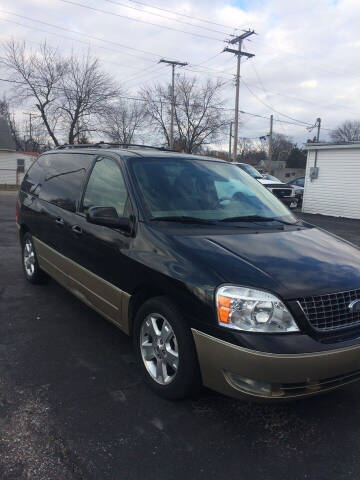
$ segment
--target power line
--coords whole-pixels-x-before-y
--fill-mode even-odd
[[[88,42],[76,39],[52,32],[48,32],[45,30],[39,29],[16,22],[11,20],[5,19],[0,19],[0,21],[6,21],[20,26],[27,27],[34,30],[39,31],[57,36],[63,38],[75,41],[84,43],[89,46]],[[131,76],[121,80],[121,84],[125,83],[132,80],[132,79],[137,78],[137,75],[146,70],[153,69],[157,67],[152,64],[143,69],[137,70],[130,75]],[[108,60],[102,58],[101,61],[107,63],[113,64],[119,66],[123,68],[138,69],[134,65],[122,64]],[[118,52],[118,50],[113,49],[97,45],[91,45],[92,49],[94,47],[111,51]],[[41,43],[31,40],[26,40],[29,42],[41,46]],[[135,55],[130,54],[126,52],[122,52],[126,55],[129,55],[135,58],[142,58]],[[149,59],[144,57],[145,60],[149,61]],[[142,76],[140,74],[140,79]]]
[[[88,46],[105,50],[107,51],[119,53],[120,50],[95,44],[91,44],[87,41],[81,40],[82,39],[73,38],[54,32],[52,32],[18,22],[9,19],[1,18],[0,22],[6,22],[27,28],[31,30],[37,31],[55,36],[61,38],[73,41],[73,42],[82,43]],[[122,54],[146,61],[151,61],[147,57],[143,57],[126,52],[122,52]],[[137,68],[132,66],[126,65],[122,65],[115,62],[110,62],[112,63],[129,68]],[[30,40],[31,43],[36,43],[40,46],[40,43]]]
[[[333,106],[345,109],[350,111],[354,111],[348,107],[344,106],[345,105],[335,104],[327,105],[316,102],[312,100],[307,100],[307,99],[295,96],[277,92],[272,91],[264,88],[262,83],[259,78],[258,74],[257,74],[259,81],[259,83],[261,83],[261,88],[265,93],[291,99],[305,103],[313,105],[316,105],[323,108],[329,108]],[[251,86],[254,88],[260,89],[259,85],[252,84]]]
[[[124,7],[130,9],[138,11],[165,19],[194,27],[203,29],[212,32],[219,33],[223,35],[225,35],[228,33],[207,27],[181,20],[157,13],[152,12],[145,10],[142,8],[135,7],[124,4],[123,3],[112,0],[103,0],[111,4]]]
[[[147,82],[152,81],[161,76],[165,73],[165,69],[162,69],[161,72],[156,74],[157,75],[152,75],[151,77],[143,79],[139,82],[136,83],[131,86],[131,88],[134,88],[139,87],[143,85],[145,81]]]
[[[267,95],[263,83],[257,70],[253,62],[251,65],[251,66],[255,72],[256,75],[260,84],[265,95],[265,96]],[[269,145],[269,164],[271,165],[270,157],[271,155],[271,149]],[[284,133],[285,134],[286,134],[285,129],[282,123],[280,123],[280,125]],[[271,115],[271,129],[272,131],[273,120]],[[273,108],[274,108],[272,104],[269,103],[269,105]],[[271,168],[270,169],[271,171]]]
[[[298,120],[292,117],[282,113],[277,110],[270,105],[259,98],[250,88],[247,83],[243,80],[243,83],[247,89],[258,101],[272,110],[278,114],[305,126],[310,126],[311,124],[312,123],[301,121],[303,120]]]
[[[139,80],[140,78],[140,82],[136,81],[136,84],[132,83],[130,88],[132,89],[139,86],[144,84],[144,82],[148,82],[152,81],[161,76],[165,73],[165,67],[164,64],[162,69],[160,66],[160,72],[158,71],[154,74],[150,75],[150,77],[149,77],[146,75],[142,77],[141,76],[138,78],[133,78],[133,80]],[[157,66],[156,64],[155,68]]]
[[[268,121],[271,117],[259,114],[258,114],[242,110],[239,110],[239,113],[255,117],[264,119]],[[135,101],[146,102],[146,100],[140,97],[129,96],[123,95],[119,95],[118,98],[122,99]],[[12,83],[18,85],[27,85],[27,83],[23,81],[16,81],[18,80],[0,78],[0,81],[8,83]],[[303,125],[296,123],[278,119],[274,119],[274,122],[278,122],[286,124],[293,125],[299,127],[303,127]],[[231,108],[216,106],[211,106],[208,108],[215,108],[219,110],[232,112],[236,109]],[[45,88],[47,86],[40,84],[34,84],[34,86],[41,87]],[[52,90],[62,90],[62,88],[54,86]],[[324,130],[332,131],[334,129],[321,127]],[[158,103],[164,103],[160,100],[153,100],[153,102]],[[69,89],[68,87],[67,91],[76,91],[73,89]]]
[[[214,55],[197,64],[195,64],[192,66],[198,67],[205,63],[209,62],[210,61],[218,56],[222,54],[222,51]]]
[[[8,14],[38,23],[65,31],[79,35],[89,38],[93,40],[104,42],[110,44],[123,48],[128,49],[149,55],[152,55],[161,59],[162,55],[152,52],[147,51],[115,42],[110,40],[105,39],[98,37],[91,36],[82,32],[77,31],[46,22],[29,17],[11,12],[1,9],[0,8],[0,12]]]
[[[126,83],[135,79],[141,78],[143,75],[140,74],[146,72],[148,72],[144,75],[147,76],[149,72],[148,71],[153,69],[156,68],[157,65],[150,65],[143,69],[139,70],[135,72],[124,80],[121,81],[121,85],[122,84]],[[153,73],[155,72],[150,72]]]
[[[194,15],[189,15],[168,9],[148,4],[140,1],[134,0],[128,0],[129,2],[144,6],[150,8],[156,9],[162,11],[180,16],[182,17],[200,21],[204,23],[210,24],[230,29],[231,30],[238,30],[240,27],[237,28],[226,25],[219,23],[207,20],[208,19],[202,19],[198,17],[192,16]],[[241,26],[244,27],[245,25]]]
[[[187,31],[181,30],[176,28],[163,25],[143,20],[138,19],[124,15],[100,9],[79,3],[68,0],[59,0],[59,1],[79,7],[83,8],[108,15],[115,16],[120,18],[124,18],[128,20],[134,21],[139,23],[146,24],[166,29],[177,32],[183,33],[194,36],[207,39],[209,40],[222,41],[222,39]]]
[[[105,50],[118,53],[118,50],[111,48],[95,44],[91,44],[86,41],[79,39],[72,38],[58,33],[49,31],[36,27],[28,25],[8,19],[2,18],[0,22],[2,21],[10,23],[33,30],[52,35],[61,38],[67,39],[73,41],[82,43],[86,45]],[[206,71],[214,74],[223,73],[223,74],[233,76],[233,74],[222,70],[212,69],[209,67],[203,71],[199,71],[191,70],[197,73],[203,73]],[[122,54],[147,61],[153,62],[150,60],[146,57],[136,55],[126,52],[122,52]],[[190,64],[190,66],[199,66],[207,62],[221,54],[223,52],[219,52],[219,53],[195,65]],[[107,60],[103,60],[103,61],[124,67],[124,65],[114,62]],[[69,32],[81,35],[83,33],[74,31],[67,29]],[[46,24],[55,28],[63,28],[50,24]],[[26,17],[22,17],[33,21],[37,21],[37,20]],[[125,65],[126,68],[136,68],[136,67]],[[106,40],[102,39],[95,39],[101,41],[106,42]],[[161,57],[161,55],[155,54],[151,54],[155,56]],[[86,36],[91,39],[95,37]],[[30,41],[34,43],[38,43],[39,42]],[[130,47],[124,47],[122,48],[132,48]]]

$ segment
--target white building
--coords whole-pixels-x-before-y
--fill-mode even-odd
[[[14,140],[13,140],[9,126],[5,118],[0,117],[0,185],[16,185],[20,184],[26,171],[34,160],[38,154],[30,152],[22,152],[16,151]]]
[[[349,218],[360,219],[360,142],[351,142],[342,144],[326,143],[320,143],[306,144],[305,147],[308,151],[307,163],[303,204],[303,211],[307,213],[316,213],[325,215],[347,217]]]

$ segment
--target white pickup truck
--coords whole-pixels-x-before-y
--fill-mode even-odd
[[[285,204],[290,208],[296,208],[298,201],[295,195],[295,189],[291,185],[284,183],[280,181],[274,177],[271,179],[266,179],[256,168],[251,165],[243,163],[236,163],[240,168],[256,179],[262,184],[276,196]]]

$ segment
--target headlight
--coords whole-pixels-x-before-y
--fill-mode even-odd
[[[226,327],[244,331],[273,333],[294,332],[299,330],[291,314],[281,300],[270,293],[255,289],[228,285],[218,288],[216,295],[216,302],[219,325]]]

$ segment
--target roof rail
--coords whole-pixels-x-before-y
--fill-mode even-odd
[[[76,148],[99,148],[124,147],[125,149],[134,147],[139,148],[145,148],[159,150],[164,151],[175,152],[175,150],[168,149],[164,147],[158,147],[154,146],[137,144],[127,143],[107,142],[102,141],[92,144],[64,144],[57,147],[55,149]]]

